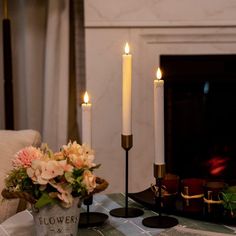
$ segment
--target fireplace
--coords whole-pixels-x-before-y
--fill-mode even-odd
[[[162,54],[160,57],[160,66],[162,70],[165,83],[164,92],[165,132],[165,160],[167,173],[162,180],[164,190],[161,200],[163,204],[161,210],[173,214],[211,222],[229,224],[235,225],[236,213],[234,210],[234,203],[236,179],[236,108],[235,104],[236,98],[236,72],[235,68],[236,54],[232,55],[228,54],[213,54],[205,55],[201,54],[175,55]],[[155,209],[160,199],[154,197],[153,188],[148,188],[143,191],[128,195],[133,199],[151,209]]]
[[[236,71],[235,67],[236,61],[236,55],[226,55],[160,55],[160,64],[163,71],[163,76],[165,83],[165,153],[167,171],[178,175],[182,178],[193,178],[222,179],[228,182],[233,182],[236,178],[235,174],[236,166],[236,104]]]

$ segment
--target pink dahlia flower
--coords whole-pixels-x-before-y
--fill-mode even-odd
[[[16,153],[15,158],[12,162],[14,167],[22,167],[27,168],[31,166],[33,160],[37,160],[41,158],[42,158],[43,155],[42,155],[41,151],[37,148],[30,146],[22,149],[18,152]]]

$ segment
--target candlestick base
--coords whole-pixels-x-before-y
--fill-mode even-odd
[[[91,197],[85,198],[83,202],[86,207],[87,205],[87,211],[80,214],[79,223],[79,227],[83,228],[86,227],[92,227],[99,226],[103,225],[108,218],[108,215],[104,214],[105,213],[95,212],[90,212],[90,205],[94,204],[93,203],[93,196],[89,196]]]
[[[153,228],[167,228],[172,227],[178,224],[178,220],[175,218],[167,216],[162,216],[162,202],[163,200],[162,195],[162,191],[163,187],[162,182],[165,175],[165,164],[154,164],[154,176],[156,179],[156,186],[151,186],[153,187],[152,190],[154,192],[155,196],[155,204],[159,212],[159,216],[148,217],[143,220],[142,223],[145,226]]]
[[[103,225],[108,218],[108,215],[104,214],[105,213],[95,212],[84,212],[80,214],[79,225],[80,228],[93,227],[99,226]]]
[[[110,211],[110,215],[115,217],[128,218],[132,218],[140,216],[144,214],[144,213],[141,209],[135,208],[127,208],[127,210],[124,206],[124,208],[117,208]]]
[[[152,217],[148,217],[143,220],[142,223],[144,226],[152,228],[169,228],[174,226],[178,224],[178,220],[175,218],[167,216],[154,216]]]

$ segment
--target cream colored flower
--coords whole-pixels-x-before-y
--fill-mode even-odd
[[[66,163],[65,165],[64,161],[57,161],[53,160],[49,161],[33,160],[32,162],[32,166],[28,168],[27,169],[27,173],[30,178],[36,183],[44,185],[48,183],[48,181],[58,176],[60,176],[64,174],[64,168],[66,168]]]
[[[57,160],[64,160],[65,158],[65,157],[63,153],[64,152],[56,152],[58,153],[54,153],[54,159]]]
[[[91,171],[87,170],[85,170],[83,174],[83,179],[82,183],[86,186],[87,192],[90,193],[96,188],[96,177]]]
[[[62,160],[58,162],[61,167],[63,168],[64,172],[72,172],[74,168],[73,166],[67,163],[67,160]]]
[[[73,198],[71,194],[72,190],[72,187],[58,183],[49,182],[49,184],[55,188],[58,192],[59,193],[56,193],[58,198],[62,201],[62,206],[66,208],[68,208],[72,206],[73,202]]]
[[[69,142],[68,145],[64,145],[63,148],[64,157],[65,155],[73,165],[77,168],[90,168],[95,166],[97,164],[93,163],[94,159],[94,151],[88,146],[83,144],[82,146],[78,144],[74,141],[73,143]]]
[[[31,167],[27,168],[27,174],[32,180],[35,184],[37,184],[46,185],[48,182],[48,180],[42,178],[42,169],[45,163],[46,162],[44,162],[40,160],[33,160],[32,163]]]
[[[64,174],[64,170],[62,166],[60,165],[60,161],[57,161],[53,160],[51,161],[50,161],[43,163],[42,168],[42,173],[41,175],[43,179],[49,180],[54,178],[58,176],[60,176]]]
[[[95,157],[94,156],[94,151],[91,149],[85,144],[83,144],[82,147],[82,155],[81,155],[83,160],[84,166],[85,167],[86,167],[90,168],[95,166],[97,165],[93,162]]]

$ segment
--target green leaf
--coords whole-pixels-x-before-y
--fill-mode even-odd
[[[223,201],[223,204],[225,209],[231,210],[235,210],[236,208],[236,193],[222,193],[224,203]]]
[[[84,170],[85,169],[74,169],[73,172],[74,175],[77,176],[81,176],[83,174]]]
[[[47,193],[43,193],[42,195],[38,200],[35,205],[36,208],[41,208],[46,205],[48,204],[52,204],[56,203],[56,201],[50,197]]]
[[[82,180],[83,180],[83,176],[80,176],[76,178],[76,182],[80,184],[81,184]]]
[[[75,180],[74,181],[73,174],[70,172],[66,172],[64,176],[65,176],[65,178],[67,181],[68,182],[73,184]]]

